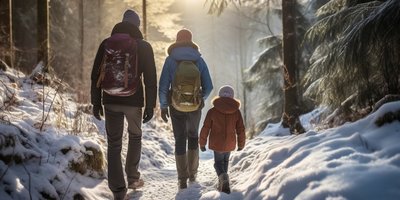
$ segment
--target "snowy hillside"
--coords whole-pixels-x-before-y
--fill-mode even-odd
[[[277,125],[270,125],[260,136],[247,141],[247,145],[241,152],[232,152],[229,172],[231,179],[232,193],[228,195],[215,190],[216,177],[213,167],[212,151],[202,152],[197,184],[190,184],[187,189],[178,191],[176,172],[174,160],[174,143],[170,125],[166,124],[155,118],[148,124],[143,125],[143,149],[140,170],[146,185],[139,191],[129,191],[130,199],[174,199],[178,200],[207,199],[249,199],[278,199],[282,200],[299,199],[333,199],[337,200],[370,199],[400,199],[400,108],[400,102],[392,102],[384,105],[376,112],[354,123],[348,123],[340,127],[321,131],[313,130],[313,126],[309,124],[312,114],[303,116],[302,121],[310,129],[303,135],[293,136]],[[10,69],[5,72],[0,71],[0,177],[0,200],[20,199],[111,199],[112,195],[107,186],[105,157],[107,145],[103,121],[95,120],[90,114],[90,109],[85,105],[79,105],[73,101],[70,94],[62,92],[63,88],[56,83],[44,88],[19,72]],[[123,157],[126,156],[127,139],[125,134]],[[313,114],[319,113],[317,109]]]
[[[376,112],[354,123],[349,123],[337,128],[317,132],[311,130],[301,136],[271,136],[272,130],[264,130],[264,134],[250,141],[242,154],[237,154],[231,158],[232,162],[231,173],[234,187],[238,192],[235,197],[239,199],[279,199],[283,200],[298,199],[316,200],[323,199],[351,200],[358,199],[380,199],[391,200],[400,199],[400,101],[385,104]],[[275,134],[285,132],[275,127]],[[388,121],[380,127],[376,126],[386,119]],[[202,198],[206,199],[216,199],[214,198]]]
[[[104,136],[97,134],[98,129],[90,116],[84,113],[85,107],[74,103],[70,95],[60,93],[64,86],[53,82],[53,88],[37,84],[29,78],[17,71],[9,69],[5,72],[0,71],[0,80],[2,85],[0,89],[0,103],[1,107],[0,122],[0,195],[1,199],[78,199],[82,197],[81,193],[87,188],[93,187],[101,182],[105,176],[104,150],[105,144]],[[87,183],[83,188],[81,184],[74,183]]]

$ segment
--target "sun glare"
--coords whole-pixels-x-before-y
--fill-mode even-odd
[[[178,0],[179,3],[184,5],[186,7],[190,7],[197,6],[195,7],[201,6],[204,2],[204,0]]]

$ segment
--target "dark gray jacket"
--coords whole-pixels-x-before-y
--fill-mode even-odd
[[[144,107],[144,99],[146,108],[154,108],[156,104],[157,86],[156,65],[155,67],[154,55],[152,47],[148,42],[144,40],[139,28],[127,22],[120,22],[114,26],[111,35],[118,33],[127,33],[132,37],[138,39],[138,58],[139,70],[143,80],[144,84],[144,91],[143,90],[143,85],[140,84],[135,94],[125,97],[112,96],[106,93],[101,91],[101,89],[96,87],[96,84],[99,77],[100,71],[100,67],[104,53],[104,47],[105,39],[99,46],[93,66],[91,76],[91,101],[92,105],[110,104],[129,105],[127,106]]]

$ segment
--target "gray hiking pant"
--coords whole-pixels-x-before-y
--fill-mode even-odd
[[[201,117],[201,111],[200,109],[196,111],[192,112],[182,112],[178,111],[171,106],[170,107],[170,112],[175,141],[175,155],[183,155],[186,153],[186,149],[195,150],[198,148],[198,135],[199,125]]]
[[[124,118],[126,118],[128,125],[129,140],[128,145],[125,167],[125,170],[127,177],[128,184],[133,182],[135,180],[139,179],[140,175],[139,171],[138,171],[141,154],[141,140],[142,132],[141,128],[142,122],[142,108],[122,105],[113,105],[107,104],[105,107],[105,121],[108,143],[108,151],[107,155],[108,163],[108,181],[110,190],[116,195],[126,192],[126,185],[123,172],[121,157],[122,143],[124,124]]]

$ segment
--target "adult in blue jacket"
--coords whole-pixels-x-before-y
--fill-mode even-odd
[[[187,180],[194,182],[196,178],[199,161],[198,134],[199,130],[199,125],[201,117],[201,110],[204,106],[204,102],[207,98],[212,90],[213,86],[207,65],[201,56],[198,46],[192,42],[192,33],[186,29],[182,29],[177,34],[176,42],[169,46],[168,51],[168,56],[165,61],[162,71],[159,83],[159,98],[161,110],[161,117],[167,123],[169,115],[171,118],[175,141],[175,155],[179,188],[182,189],[187,187]],[[170,103],[170,96],[171,86],[175,73],[178,62],[183,60],[195,62],[200,72],[201,77],[202,105],[198,110],[191,112],[181,112],[175,109]]]

